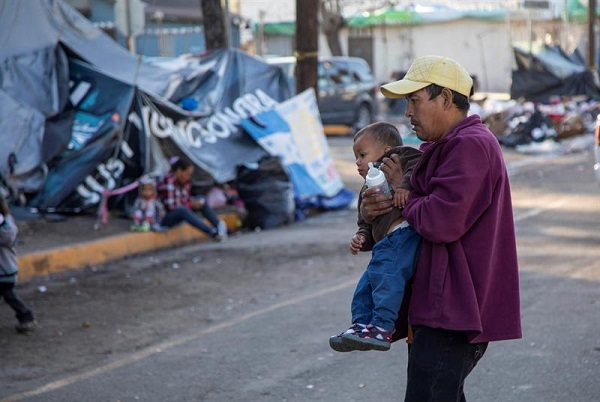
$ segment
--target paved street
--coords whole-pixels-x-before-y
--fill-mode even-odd
[[[208,243],[131,258],[103,266],[23,284],[20,294],[34,305],[42,325],[37,333],[23,337],[13,333],[11,312],[6,308],[0,310],[1,401],[154,401],[158,402],[193,401],[402,401],[405,381],[406,346],[401,340],[388,352],[336,353],[330,350],[326,339],[348,325],[350,297],[369,255],[351,256],[346,249],[355,227],[356,210],[352,208],[325,213],[286,227],[234,237],[225,243]],[[519,252],[524,340],[493,343],[466,385],[467,400],[501,402],[600,401],[600,187],[593,180],[591,151],[550,157],[505,152],[511,176]],[[338,171],[348,187],[356,190],[361,185],[353,163],[349,136],[328,138]]]

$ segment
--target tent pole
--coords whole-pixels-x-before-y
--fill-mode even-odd
[[[130,3],[129,1],[125,1],[126,23],[127,31],[126,40],[128,49],[131,53],[135,53],[135,43],[133,39],[132,29],[131,14]]]

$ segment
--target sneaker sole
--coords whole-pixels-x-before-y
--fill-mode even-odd
[[[388,351],[392,345],[388,342],[385,342],[370,338],[360,338],[355,335],[342,335],[341,338],[342,342],[349,347],[354,348],[358,350],[365,350]]]
[[[359,345],[359,347],[354,347],[344,342],[341,336],[334,336],[329,338],[329,344],[331,348],[335,351],[340,352],[363,351],[370,350],[363,345]]]
[[[337,336],[336,336],[329,338],[329,345],[334,351],[339,352],[350,352],[354,350],[353,348],[346,344],[342,341],[341,337]]]

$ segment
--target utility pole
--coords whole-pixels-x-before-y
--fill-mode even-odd
[[[597,18],[596,15],[596,8],[597,0],[588,0],[588,64],[589,68],[594,74],[597,78],[597,70],[598,66],[597,59],[597,53],[596,44],[597,42],[595,26]]]
[[[318,13],[320,0],[296,0],[296,92],[299,93],[311,87],[313,87],[318,98],[317,76],[318,58]]]
[[[225,25],[225,20],[221,0],[200,0],[201,9],[203,15],[204,33],[207,50],[222,48],[228,48],[228,40],[227,31]]]
[[[225,30],[226,37],[225,41],[228,48],[229,45],[229,39],[231,36],[231,15],[229,5],[229,0],[224,0],[225,8],[224,20]]]
[[[263,56],[264,56],[265,52],[264,33],[264,21],[266,13],[265,10],[261,9],[259,11],[259,17],[258,38],[258,55]]]
[[[128,48],[130,52],[135,53],[135,38],[142,33],[145,25],[144,3],[140,0],[116,0],[114,4],[115,24],[118,30],[125,36]]]

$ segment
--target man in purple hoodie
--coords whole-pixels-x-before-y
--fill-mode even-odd
[[[416,135],[424,142],[421,147],[423,154],[414,169],[411,182],[413,188],[402,215],[422,237],[408,317],[413,333],[413,339],[409,347],[406,401],[465,401],[463,386],[466,378],[483,355],[489,342],[521,338],[518,266],[511,196],[508,176],[498,141],[477,115],[468,116],[469,97],[472,93],[472,79],[465,69],[452,59],[438,56],[425,56],[415,60],[403,79],[382,86],[381,91],[388,98],[407,97],[406,115],[410,120]],[[361,207],[361,213],[368,221],[395,208],[391,197],[367,189]],[[393,156],[384,160],[381,167],[392,184],[400,178],[398,158]]]

